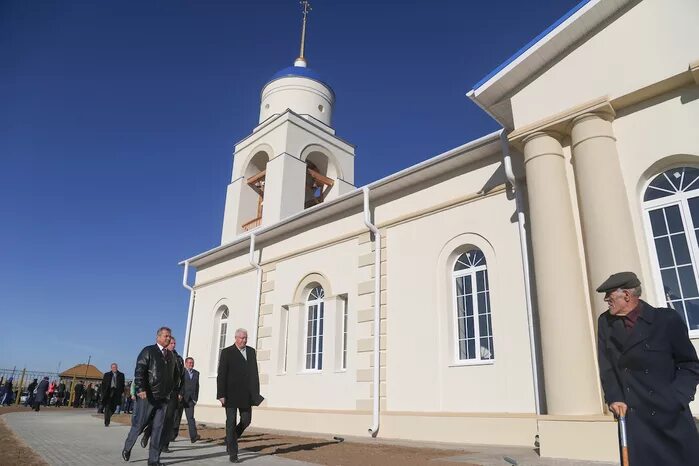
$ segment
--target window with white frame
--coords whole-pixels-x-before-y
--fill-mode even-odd
[[[343,296],[341,303],[342,307],[343,314],[342,319],[342,356],[341,369],[347,369],[347,356],[348,334],[348,309],[347,296]]]
[[[494,360],[494,352],[488,277],[486,260],[483,252],[478,249],[471,249],[458,257],[455,263],[452,274],[454,301],[456,360],[472,362],[485,361],[489,362]]]
[[[226,346],[227,327],[228,323],[229,311],[227,307],[223,307],[219,320],[220,321],[219,325],[218,346],[218,356],[221,352]]]
[[[305,366],[306,370],[315,370],[320,371],[323,367],[323,336],[324,314],[324,289],[319,286],[312,289],[308,296],[306,304],[307,315],[306,336],[306,362]]]
[[[644,192],[643,204],[654,265],[655,280],[658,296],[663,296],[667,306],[678,312],[692,333],[699,335],[699,299],[697,265],[699,254],[699,169],[691,167],[680,167],[665,171],[654,178]]]

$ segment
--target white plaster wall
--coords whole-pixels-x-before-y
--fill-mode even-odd
[[[534,407],[526,308],[517,227],[510,219],[515,205],[502,194],[389,228],[387,233],[389,330],[387,346],[387,406],[389,411],[506,412],[534,412]],[[458,365],[448,340],[453,337],[454,328],[450,270],[453,264],[444,260],[456,247],[469,243],[479,246],[485,252],[488,263],[494,336],[495,363],[483,365]]]
[[[214,316],[221,305],[226,305],[229,309],[226,346],[234,344],[234,333],[236,329],[241,327],[246,328],[250,331],[254,326],[255,284],[255,271],[250,272],[226,279],[212,284],[197,288],[190,339],[190,346],[189,355],[195,359],[195,367],[201,372],[199,401],[203,404],[216,404],[216,387],[217,351],[219,340],[219,332],[218,323]]]
[[[266,303],[274,306],[272,321],[275,325],[272,331],[272,357],[269,374],[270,382],[264,389],[268,402],[266,406],[272,408],[339,409],[355,410],[356,399],[360,397],[356,387],[356,325],[358,269],[357,265],[358,251],[358,240],[354,237],[340,243],[279,261],[274,272],[275,290],[265,295]],[[325,289],[326,297],[343,294],[348,295],[348,368],[344,371],[336,362],[336,351],[340,349],[342,336],[339,332],[342,308],[333,306],[332,299],[326,299],[325,309],[323,371],[319,372],[306,372],[303,357],[305,348],[304,333],[306,310],[305,306],[292,306],[290,310],[288,339],[281,328],[282,306],[294,304],[294,295],[301,281],[310,273],[320,273],[330,284],[330,289]],[[287,345],[287,369],[285,373],[279,369],[283,366],[278,359],[286,340]],[[323,227],[327,234],[331,228]]]
[[[515,126],[520,127],[580,104],[605,95],[615,98],[687,70],[689,63],[699,59],[699,29],[695,23],[699,15],[699,3],[695,0],[644,0],[568,54],[560,59],[538,77],[515,94],[511,99]]]
[[[331,90],[324,85],[314,80],[301,77],[285,77],[273,81],[266,85],[262,92],[259,121],[262,122],[273,115],[282,113],[288,109],[302,115],[308,115],[331,127],[334,96]]]

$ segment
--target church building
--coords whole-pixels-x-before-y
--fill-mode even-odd
[[[672,307],[684,320],[695,347],[699,343],[699,3],[695,0],[585,0],[475,85],[467,97],[504,128],[359,188],[354,182],[354,147],[332,125],[335,97],[331,84],[308,67],[303,51],[293,65],[276,73],[262,89],[258,125],[234,147],[231,181],[227,187],[221,244],[184,261],[184,285],[191,293],[183,353],[195,358],[202,377],[197,420],[223,424],[226,415],[215,398],[219,351],[233,344],[236,327],[249,329],[249,345],[257,349],[263,404],[252,412],[254,427],[313,433],[422,441],[540,447],[541,456],[604,461],[618,461],[617,426],[604,404],[596,360],[596,321],[607,306],[595,289],[612,272],[635,271],[643,283],[643,299],[656,306]]]

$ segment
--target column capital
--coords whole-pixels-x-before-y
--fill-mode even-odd
[[[580,105],[571,108],[562,112],[517,129],[508,135],[508,139],[512,145],[521,150],[526,142],[538,133],[545,133],[556,137],[555,134],[561,135],[559,140],[570,134],[572,123],[576,118],[591,114],[603,116],[606,119],[613,119],[615,112],[608,97],[604,96]]]

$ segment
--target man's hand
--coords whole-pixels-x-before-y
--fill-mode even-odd
[[[220,398],[218,399],[223,407],[224,405],[225,407],[225,397]]]
[[[178,401],[182,401],[183,397],[182,395],[178,394]]]
[[[617,417],[626,416],[627,410],[628,408],[625,402],[614,402],[609,405],[609,408]]]
[[[138,397],[142,399],[146,399],[147,395],[145,391],[141,391],[139,392],[138,393]]]

